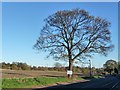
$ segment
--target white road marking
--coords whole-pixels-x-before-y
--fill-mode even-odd
[[[103,87],[104,87],[114,82],[109,82],[111,83],[108,83],[102,86]]]
[[[113,88],[119,84],[120,82],[119,80],[116,84],[113,84],[115,85],[111,88]]]

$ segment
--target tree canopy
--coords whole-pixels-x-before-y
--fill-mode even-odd
[[[72,65],[74,60],[83,59],[90,57],[95,53],[101,54],[106,56],[111,49],[112,51],[113,46],[111,43],[110,33],[109,29],[110,25],[110,22],[105,19],[104,19],[90,15],[89,14],[87,11],[79,9],[71,9],[73,10],[68,10],[58,11],[55,13],[49,16],[45,20],[45,25],[41,31],[36,43],[34,46],[35,49],[39,50],[43,50],[49,52],[49,55],[54,57],[56,59],[65,59],[69,60],[69,70],[72,70]]]
[[[115,72],[116,74],[118,67],[118,63],[114,60],[107,60],[103,66],[104,66],[105,71],[109,72],[111,74],[113,72]]]

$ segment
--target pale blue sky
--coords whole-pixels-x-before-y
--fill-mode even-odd
[[[2,2],[119,2],[119,0],[56,0],[58,1],[50,0],[2,0]]]
[[[32,48],[35,43],[37,38],[38,38],[40,31],[42,28],[44,24],[43,20],[52,14],[59,10],[63,10],[70,9],[79,8],[83,9],[87,11],[92,15],[97,16],[101,16],[99,17],[105,18],[112,23],[110,29],[113,43],[115,46],[114,51],[109,53],[108,57],[101,56],[99,55],[95,55],[93,59],[91,59],[93,63],[93,66],[97,67],[101,67],[105,61],[109,59],[113,59],[117,60],[118,58],[118,10],[117,2],[111,3],[109,2],[105,3],[89,2],[91,3],[85,2],[87,3],[82,2],[72,3],[65,2],[61,3],[47,3],[39,2],[33,3],[26,2],[28,3],[14,3],[10,2],[12,3],[2,3],[2,46],[2,61],[7,62],[25,62],[30,65],[51,66],[56,62],[51,58],[49,59],[45,59],[46,53],[43,52],[39,53]]]

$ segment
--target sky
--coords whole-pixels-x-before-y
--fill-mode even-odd
[[[119,2],[119,0],[2,0],[2,2]]]
[[[43,66],[53,66],[56,61],[51,58],[46,58],[46,55],[48,55],[44,52],[39,52],[33,49],[33,45],[35,44],[41,30],[45,23],[44,24],[44,19],[48,17],[50,15],[54,13],[59,10],[67,10],[77,8],[83,9],[89,12],[89,14],[95,16],[99,16],[106,19],[111,22],[111,27],[110,27],[112,43],[115,45],[114,51],[110,52],[108,56],[106,57],[99,55],[94,55],[94,58],[91,59],[92,63],[92,66],[97,67],[102,67],[105,62],[110,59],[117,60],[118,60],[118,7],[117,2],[76,2],[72,3],[68,2],[30,2],[32,3],[28,2],[6,2],[2,3],[2,62],[10,62],[8,63],[17,62],[24,62],[28,64],[28,65]],[[65,65],[69,64],[68,63],[59,61],[61,63]]]

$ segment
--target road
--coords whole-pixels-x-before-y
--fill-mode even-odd
[[[120,90],[120,78],[115,76],[108,76],[106,77],[105,77],[97,79],[92,79],[85,82],[79,82],[66,85],[60,85],[48,87],[39,89],[32,89],[35,90],[39,90],[43,89],[46,90],[53,89],[57,90],[57,88],[63,90],[64,89],[68,90],[69,89],[84,90],[99,90],[97,89],[103,90],[101,89],[110,90]]]

